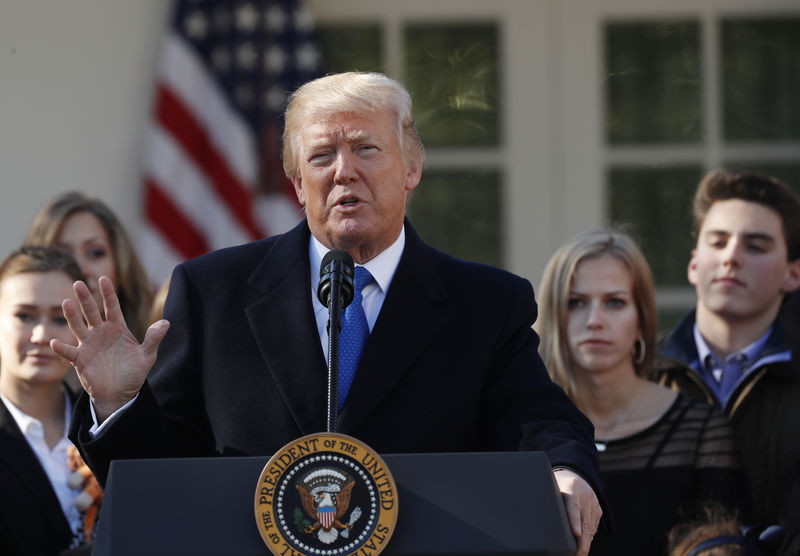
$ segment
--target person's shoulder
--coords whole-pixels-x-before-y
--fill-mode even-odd
[[[684,431],[695,429],[704,437],[710,437],[716,443],[733,443],[734,433],[732,426],[728,417],[719,407],[681,391],[676,401],[676,411],[683,416],[681,425]]]
[[[430,252],[437,269],[443,280],[455,283],[472,284],[484,283],[488,285],[511,287],[530,287],[530,281],[512,272],[489,264],[462,259],[431,247]]]
[[[274,236],[258,240],[239,245],[222,248],[183,262],[182,266],[191,271],[202,270],[204,271],[218,268],[222,265],[239,265],[243,263],[253,263],[257,265],[261,260],[265,256],[278,240],[281,236]]]
[[[696,372],[690,367],[680,361],[658,354],[654,362],[649,379],[662,386],[679,392],[679,402],[686,406],[687,401],[680,399],[699,401],[705,406],[713,406],[713,395]]]
[[[224,274],[228,276],[240,275],[250,276],[267,257],[274,253],[279,264],[286,264],[291,257],[300,258],[307,247],[307,229],[302,223],[290,231],[265,238],[234,246],[219,249],[184,262],[179,265],[187,274],[196,275],[212,276],[216,274]]]
[[[407,219],[405,223],[406,239],[406,245],[401,264],[405,261],[407,268],[412,267],[436,274],[439,280],[448,287],[457,289],[462,288],[488,287],[493,288],[501,287],[514,291],[518,288],[533,290],[528,280],[509,271],[489,264],[464,259],[438,249],[425,242],[419,235]]]

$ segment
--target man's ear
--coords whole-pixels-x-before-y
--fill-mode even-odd
[[[421,155],[415,154],[412,156],[408,156],[405,161],[406,173],[405,188],[408,193],[414,190],[420,182],[423,164],[422,163],[423,160]]]
[[[691,257],[687,267],[687,278],[690,284],[697,286],[698,283],[697,270],[696,249],[693,249],[691,253]]]
[[[782,289],[784,293],[790,293],[800,288],[800,259],[789,262],[787,276],[784,282]]]
[[[304,190],[302,186],[302,178],[299,174],[294,177],[290,179],[294,187],[297,198],[299,203],[301,207],[305,207],[306,202]]]

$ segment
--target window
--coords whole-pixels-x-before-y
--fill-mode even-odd
[[[499,29],[495,23],[483,21],[477,23],[406,23],[401,26],[402,80],[412,95],[415,119],[426,149],[428,163],[421,182],[409,203],[408,213],[415,226],[428,243],[458,257],[500,266],[504,264],[504,249],[502,207],[502,173],[497,165],[490,162],[477,166],[468,159],[475,150],[495,150],[501,143]],[[381,23],[341,24],[321,22],[318,26],[323,55],[330,71],[387,71],[383,47],[386,32]],[[446,161],[436,159],[441,151],[446,151]]]
[[[662,331],[670,329],[682,312],[694,305],[693,289],[686,283],[686,266],[693,243],[691,237],[691,200],[698,181],[707,170],[722,166],[770,173],[799,188],[800,166],[796,141],[800,138],[800,73],[797,61],[800,57],[800,17],[723,16],[709,18],[610,20],[603,25],[606,177],[606,221],[613,223],[626,222],[651,263],[659,292]]]

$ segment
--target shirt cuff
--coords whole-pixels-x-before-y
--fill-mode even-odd
[[[112,413],[102,424],[99,424],[93,404],[90,399],[90,411],[93,422],[93,424],[89,431],[90,436],[94,438],[107,428],[109,424],[115,420],[128,408],[133,404],[138,397],[138,392],[136,396]]]

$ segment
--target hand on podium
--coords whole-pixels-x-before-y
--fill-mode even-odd
[[[567,515],[573,534],[576,538],[578,546],[576,556],[588,556],[590,546],[598,527],[602,512],[599,502],[592,488],[581,476],[571,470],[562,468],[554,471],[554,475],[560,491],[564,497]]]
[[[112,283],[108,277],[100,276],[99,287],[102,295],[105,317],[104,321],[97,303],[84,282],[78,280],[73,286],[80,310],[71,299],[63,300],[62,307],[70,329],[79,342],[77,346],[67,344],[57,339],[51,340],[51,350],[71,362],[76,369],[80,382],[91,398],[99,423],[137,395],[156,359],[158,346],[169,328],[169,322],[162,319],[151,325],[146,332],[144,342],[140,345],[125,323],[120,304]]]

